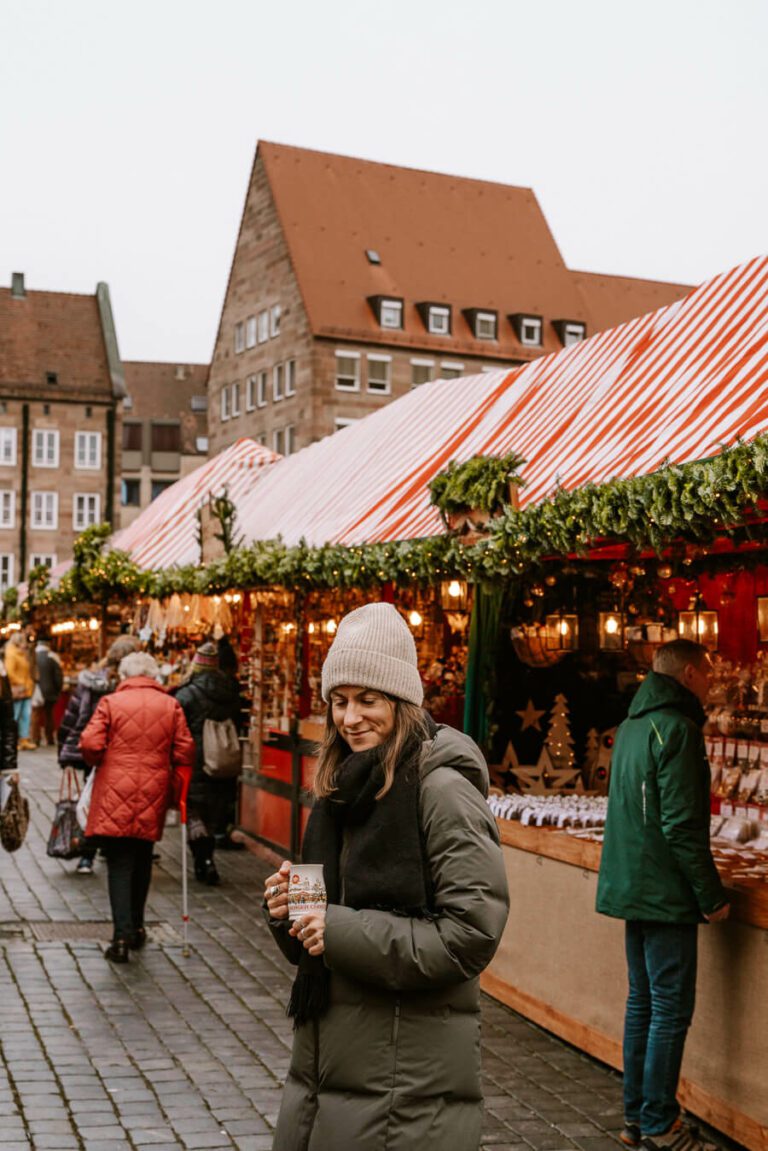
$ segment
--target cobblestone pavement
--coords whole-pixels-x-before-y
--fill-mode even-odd
[[[105,863],[98,859],[93,877],[75,874],[75,862],[60,863],[45,856],[45,845],[61,777],[52,749],[21,753],[22,789],[30,802],[32,823],[25,845],[12,856],[0,850],[0,978],[4,1001],[0,1013],[0,1151],[22,1148],[93,1151],[235,1148],[252,1151],[270,1148],[290,1046],[290,1026],[284,1014],[291,974],[270,938],[260,912],[262,882],[272,865],[249,852],[223,852],[216,855],[224,883],[215,889],[190,881],[190,956],[182,956],[180,832],[169,828],[158,849],[148,907],[149,943],[123,967],[106,962],[101,951],[111,935]],[[616,1151],[621,1114],[620,1077],[549,1036],[491,999],[484,998],[485,1147],[492,1151]]]

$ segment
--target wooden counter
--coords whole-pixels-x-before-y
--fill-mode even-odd
[[[483,989],[526,1017],[611,1066],[621,1070],[621,1044],[626,986],[622,922],[598,915],[594,909],[601,845],[548,829],[526,828],[513,821],[499,820],[511,897],[510,917],[496,957],[482,978]],[[696,1011],[686,1046],[680,1093],[685,1108],[753,1151],[768,1151],[768,933],[768,892],[762,886],[735,891],[732,921],[701,927]]]

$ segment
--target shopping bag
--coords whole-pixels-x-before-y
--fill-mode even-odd
[[[7,799],[0,813],[0,842],[5,850],[9,852],[15,852],[21,846],[26,835],[29,823],[29,808],[28,801],[21,795],[18,782],[14,777],[7,782],[8,794]]]
[[[87,778],[83,786],[76,804],[76,810],[78,823],[84,834],[86,830],[92,795],[96,770],[92,769]]]
[[[242,768],[242,747],[234,721],[229,719],[219,721],[208,718],[203,723],[203,770],[210,777],[216,779],[234,778],[240,775]]]
[[[60,792],[46,849],[47,855],[51,857],[66,860],[78,857],[82,854],[85,837],[77,818],[77,803],[80,793],[80,786],[73,768],[66,768],[62,777]]]

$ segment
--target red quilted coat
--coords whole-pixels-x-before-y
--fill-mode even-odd
[[[90,836],[132,837],[154,841],[161,839],[166,811],[172,795],[179,793],[180,775],[189,778],[195,761],[195,746],[180,705],[152,677],[136,676],[124,680],[114,693],[102,698],[80,738],[80,749],[86,763],[97,765],[86,832]]]

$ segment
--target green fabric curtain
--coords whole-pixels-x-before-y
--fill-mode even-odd
[[[499,624],[504,591],[500,586],[487,587],[477,584],[475,590],[469,637],[469,649],[465,691],[464,730],[482,747],[486,745],[489,729],[489,710],[491,705],[499,639]]]

